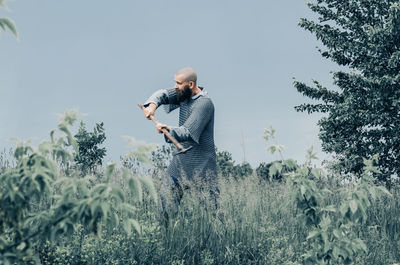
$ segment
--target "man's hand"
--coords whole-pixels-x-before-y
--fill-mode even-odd
[[[153,103],[150,103],[147,107],[143,109],[144,113],[144,116],[148,119],[150,120],[151,119],[150,116],[154,116],[156,108],[157,108],[157,105]]]
[[[156,129],[158,133],[163,133],[163,131],[161,130],[166,129],[169,133],[169,129],[167,125],[161,123],[157,123],[156,125]]]

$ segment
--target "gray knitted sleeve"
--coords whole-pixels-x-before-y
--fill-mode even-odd
[[[170,126],[169,129],[170,129],[170,133],[178,142],[182,142],[187,141],[191,139],[191,136],[189,130],[183,126],[178,127],[174,127]],[[164,135],[165,141],[169,143],[171,143],[167,136]]]
[[[185,122],[182,126],[186,128],[189,132],[192,139],[197,143],[199,143],[199,140],[202,133],[207,124],[209,123],[214,113],[214,106],[212,102],[209,98],[205,97],[201,97],[196,100],[196,104],[193,107],[193,111]]]
[[[164,105],[166,113],[167,112],[168,113],[175,109],[179,107],[179,103],[177,100],[176,94],[176,90],[174,88],[171,88],[167,89],[162,89],[155,92],[147,99],[143,105],[145,107],[146,107],[151,103],[157,104],[157,109],[160,105]]]

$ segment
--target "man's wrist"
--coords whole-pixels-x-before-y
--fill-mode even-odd
[[[153,111],[155,111],[157,108],[157,104],[156,104],[152,102],[149,104],[150,109]]]

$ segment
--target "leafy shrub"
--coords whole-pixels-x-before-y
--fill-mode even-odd
[[[281,181],[285,179],[285,175],[296,170],[298,167],[293,160],[286,160],[284,161],[280,160],[276,160],[278,161],[268,162],[270,163],[262,162],[256,169],[256,173],[261,179],[268,180],[272,180]]]
[[[83,176],[89,173],[94,174],[96,166],[101,166],[103,162],[103,159],[106,154],[106,147],[100,148],[100,145],[103,144],[106,138],[104,130],[104,123],[96,123],[93,132],[88,132],[86,129],[85,124],[81,121],[78,133],[74,136],[78,145],[78,152],[74,159],[74,160],[81,171]]]
[[[18,32],[16,28],[15,24],[12,19],[8,18],[0,18],[0,28],[4,31],[6,31],[6,29],[10,30],[17,39],[18,39]],[[7,9],[7,7],[5,4],[5,2],[8,0],[0,0],[0,7]],[[1,36],[1,31],[0,34]]]
[[[400,54],[397,45],[400,39],[400,4],[398,0],[389,1],[373,0],[368,1],[362,0],[342,1],[318,0],[307,3],[308,7],[314,12],[317,17],[315,21],[303,18],[299,21],[299,26],[315,35],[323,44],[325,48],[318,49],[323,57],[331,60],[343,69],[333,73],[334,90],[326,87],[314,80],[312,86],[295,80],[294,85],[299,92],[310,99],[320,101],[313,104],[305,103],[294,108],[298,111],[305,111],[309,113],[317,112],[326,113],[318,122],[320,130],[319,136],[322,142],[323,150],[335,156],[338,173],[343,174],[350,173],[359,177],[363,176],[363,158],[372,159],[374,155],[379,154],[379,158],[376,162],[381,173],[373,176],[391,186],[392,176],[400,176],[400,139],[399,135],[400,125],[399,119],[400,105],[399,80],[400,62]]]
[[[216,154],[217,170],[219,174],[225,177],[229,178],[231,177],[236,179],[238,178],[242,178],[251,175],[253,172],[253,170],[248,162],[244,162],[241,164],[235,164],[235,162],[233,159],[231,154],[227,151],[219,151],[217,150]]]
[[[16,263],[39,262],[39,257],[35,247],[34,240],[54,242],[61,235],[71,235],[80,223],[88,233],[93,233],[100,236],[104,223],[109,227],[117,227],[121,225],[125,232],[129,234],[134,230],[140,232],[138,221],[132,218],[137,208],[127,201],[127,195],[137,200],[142,198],[142,186],[147,187],[155,203],[157,201],[152,181],[147,178],[132,177],[127,169],[121,168],[122,175],[129,188],[128,194],[110,181],[111,176],[116,169],[116,164],[109,164],[99,183],[93,183],[90,176],[81,177],[75,176],[62,176],[56,161],[72,162],[79,147],[69,129],[80,115],[74,111],[67,111],[61,118],[57,130],[50,131],[50,141],[44,141],[36,148],[24,142],[19,142],[14,153],[17,164],[15,168],[8,168],[0,177],[0,263],[12,264]],[[61,132],[65,136],[56,136]]]
[[[367,210],[379,195],[380,196],[385,193],[390,196],[391,194],[383,187],[377,186],[373,183],[372,172],[379,173],[376,168],[372,166],[372,161],[365,160],[365,167],[363,176],[355,182],[350,184],[348,188],[346,188],[344,197],[339,206],[331,205],[323,206],[323,197],[332,192],[326,188],[322,190],[318,188],[312,176],[313,172],[310,167],[304,166],[291,175],[288,183],[294,187],[295,197],[297,206],[301,211],[300,217],[306,224],[312,228],[307,237],[307,241],[310,242],[310,247],[303,256],[305,264],[354,264],[358,255],[363,254],[367,252],[367,247],[363,240],[357,236],[354,228],[360,224],[365,224],[367,220]]]

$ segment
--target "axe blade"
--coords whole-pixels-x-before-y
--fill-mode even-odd
[[[192,149],[193,146],[188,146],[190,147],[180,149],[179,148],[177,152],[173,153],[173,155],[177,155],[185,153],[189,150]]]

